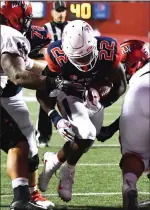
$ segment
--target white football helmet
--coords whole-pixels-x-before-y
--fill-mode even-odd
[[[96,63],[98,57],[97,42],[97,41],[94,36],[94,32],[92,28],[87,22],[80,20],[75,20],[70,22],[65,26],[62,37],[62,48],[69,60],[76,68],[83,72],[86,72],[92,70]]]

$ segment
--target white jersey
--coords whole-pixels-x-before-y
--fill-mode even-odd
[[[120,133],[122,150],[122,154],[124,155],[132,152],[138,154],[142,159],[144,163],[145,167],[145,169],[148,167],[150,155],[150,151],[149,147],[150,143],[150,63],[147,63],[147,64],[136,72],[132,77],[130,81],[130,86],[124,98],[121,115],[120,120]]]
[[[27,138],[29,146],[29,157],[32,157],[38,153],[38,151],[36,143],[34,139],[34,128],[30,119],[30,115],[27,106],[24,101],[22,96],[22,92],[21,90],[22,88],[8,81],[8,83],[4,89],[3,92],[1,99],[0,97],[1,103],[1,105],[13,119],[15,121],[23,135]],[[1,25],[1,35],[0,33],[1,38],[1,55],[6,52],[10,53],[11,54],[16,54],[20,56],[24,59],[26,67],[26,68],[31,69],[28,67],[32,65],[30,63],[31,61],[30,57],[29,59],[28,57],[28,53],[30,52],[30,44],[28,40],[18,31],[8,26]],[[3,79],[3,84],[5,78],[1,73],[0,77]]]
[[[25,65],[27,70],[31,69],[33,66],[33,62],[28,56],[29,53],[31,48],[28,39],[21,34],[20,32],[13,28],[8,26],[2,25],[1,26],[1,31],[0,35],[1,39],[1,44],[0,55],[2,55],[4,53],[16,54],[20,56],[24,59]],[[14,84],[12,89],[12,85],[7,85],[8,76],[6,81],[6,76],[4,73],[2,68],[0,66],[0,86],[4,89],[5,87],[5,91],[3,95],[4,96],[13,96],[18,93],[18,88]],[[7,91],[7,95],[6,93]]]
[[[142,75],[148,72],[150,72],[150,62],[149,62],[145,65],[143,66],[145,67],[143,67],[136,72],[131,78],[129,84],[129,86],[132,86],[134,84],[138,83],[138,82]],[[148,76],[149,78],[149,75]]]
[[[8,26],[2,25],[1,26],[1,31],[0,35],[1,39],[1,54],[6,53],[4,52],[9,52],[11,54],[16,54],[20,56],[24,59],[25,63],[27,69],[30,69],[31,63],[32,62],[30,58],[28,56],[29,53],[31,48],[30,45],[30,44],[26,37],[22,36],[24,35],[20,33],[20,32],[13,28]]]

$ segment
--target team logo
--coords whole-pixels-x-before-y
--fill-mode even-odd
[[[122,50],[122,54],[125,54],[131,52],[131,49],[129,45],[125,46],[124,46]]]
[[[24,42],[20,43],[22,42],[17,42],[17,47],[19,51],[23,57],[27,57],[26,56],[28,52],[28,51],[26,47]]]
[[[150,55],[150,53],[147,45],[145,44],[142,49],[142,51],[148,58]]]

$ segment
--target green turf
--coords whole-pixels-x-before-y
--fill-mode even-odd
[[[118,140],[118,132],[113,138],[105,143],[101,143],[96,141],[91,149],[80,159],[79,163],[76,168],[75,183],[73,189],[73,198],[71,202],[65,203],[57,196],[57,192],[58,178],[54,176],[45,195],[49,199],[53,201],[56,205],[56,209],[73,210],[114,210],[121,209],[122,204],[121,191],[122,180],[121,179],[121,172],[119,167],[119,163],[121,155],[119,147],[107,147],[110,145],[119,145]],[[8,206],[11,203],[12,198],[12,194],[11,183],[9,179],[6,174],[6,156],[2,151],[1,156],[1,206],[6,206],[8,207],[1,207],[0,209],[3,210],[9,209]],[[42,168],[42,160],[43,154],[47,151],[52,151],[57,152],[64,141],[54,129],[54,133],[50,142],[50,147],[45,149],[39,149],[40,160],[40,164],[39,173]],[[106,109],[104,125],[106,125],[117,118],[119,115],[122,101],[119,101],[110,108]],[[149,182],[146,176],[144,174],[139,181],[138,186],[139,192],[143,192],[146,194],[139,194],[139,199],[140,201],[149,199],[150,195],[148,195],[149,189]],[[37,102],[27,102],[31,115],[32,120],[35,126],[35,124],[38,111],[38,106]],[[24,94],[28,96],[34,96],[34,91],[30,91],[25,90]]]

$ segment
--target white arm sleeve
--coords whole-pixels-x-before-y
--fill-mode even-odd
[[[34,64],[34,61],[28,57],[28,53],[30,52],[30,44],[28,40],[23,36],[21,37],[20,35],[19,37],[15,36],[9,36],[11,37],[7,37],[7,40],[4,36],[2,39],[1,48],[1,54],[7,52],[11,54],[16,54],[22,57],[24,60],[27,71],[28,70],[32,68]]]
[[[1,54],[5,52],[8,52],[12,54],[17,54],[24,58],[25,60],[26,58],[26,57],[30,51],[30,44],[28,40],[24,37],[10,36],[9,38],[8,36],[6,40],[5,37],[3,37],[1,45]]]

